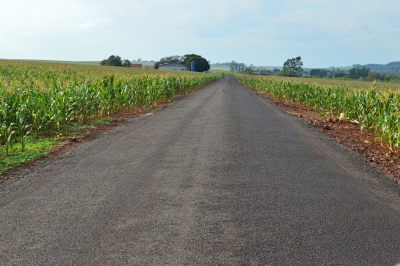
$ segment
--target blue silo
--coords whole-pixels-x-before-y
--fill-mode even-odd
[[[191,63],[191,71],[196,71],[196,63],[197,62],[193,61]]]

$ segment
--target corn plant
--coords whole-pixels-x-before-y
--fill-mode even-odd
[[[0,145],[4,145],[7,157],[9,153],[9,145],[16,141],[21,142],[24,151],[28,135],[33,134],[35,138],[68,135],[74,123],[88,123],[89,120],[118,111],[129,110],[144,106],[152,108],[162,101],[167,101],[171,99],[178,93],[185,93],[201,87],[221,78],[223,75],[206,75],[197,73],[179,72],[168,72],[137,70],[125,68],[114,68],[41,63],[31,63],[0,60]]]
[[[16,131],[13,130],[14,123],[12,123],[8,125],[6,124],[2,124],[0,127],[0,139],[1,143],[5,145],[5,157],[8,157],[9,155],[9,149],[10,145],[12,145],[13,138],[16,132]]]

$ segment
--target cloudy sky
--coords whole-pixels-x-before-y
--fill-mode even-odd
[[[0,0],[0,58],[15,59],[34,59],[80,61],[99,61],[111,55],[118,55],[125,59],[157,60],[165,56],[193,53],[201,55],[213,63],[220,62],[234,61],[261,66],[281,66],[286,59],[301,56],[305,67],[315,67],[346,66],[358,63],[362,64],[375,63],[384,64],[394,61],[400,61],[400,0],[147,0]]]

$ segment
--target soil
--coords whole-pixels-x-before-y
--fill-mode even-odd
[[[396,183],[400,184],[400,155],[391,153],[386,145],[382,145],[374,140],[380,139],[377,134],[371,131],[368,132],[359,130],[361,126],[347,121],[342,122],[337,119],[325,118],[320,116],[314,111],[309,108],[296,104],[272,98],[268,96],[258,93],[276,104],[287,112],[302,119],[307,123],[336,141],[358,153],[368,162],[396,180]],[[108,124],[102,124],[92,129],[86,129],[83,131],[71,132],[75,135],[81,136],[78,138],[75,137],[66,139],[63,144],[52,149],[49,155],[35,161],[26,163],[9,171],[4,173],[0,173],[0,183],[21,173],[25,169],[29,168],[36,164],[40,161],[45,159],[54,158],[66,153],[78,145],[92,140],[103,134],[117,129],[127,122],[152,111],[143,107],[131,111],[115,113],[107,117],[114,119]],[[159,103],[155,109],[168,107],[168,103]],[[174,99],[178,99],[184,96],[184,95],[176,95]]]

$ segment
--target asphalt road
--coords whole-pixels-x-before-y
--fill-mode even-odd
[[[394,182],[362,161],[358,156],[330,140],[300,120],[285,113],[266,100],[240,85],[231,76],[173,103],[168,107],[128,123],[122,128],[83,145],[59,159],[39,165],[21,179],[9,184],[0,190],[0,265],[392,265],[400,264],[400,189]]]

